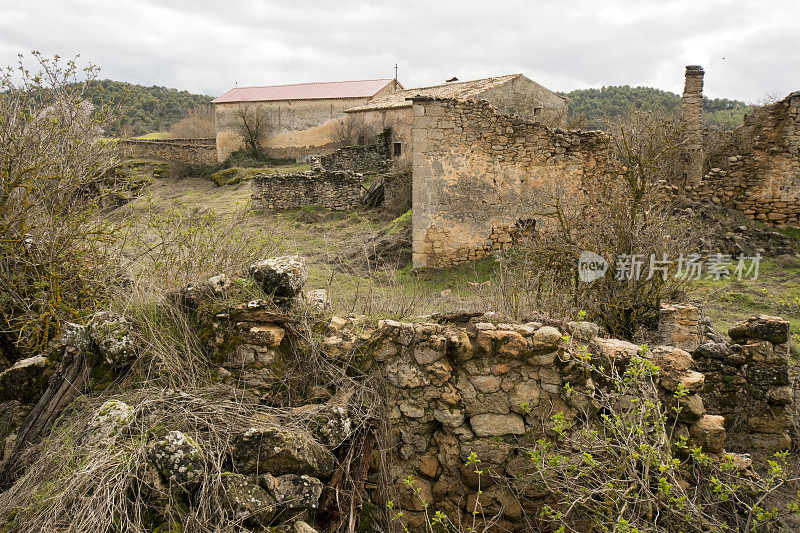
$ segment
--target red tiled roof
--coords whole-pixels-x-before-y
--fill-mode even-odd
[[[350,98],[371,98],[395,80],[392,79],[377,79],[371,80],[306,83],[250,87],[237,87],[230,90],[213,100],[213,103],[246,102],[259,101],[292,100]],[[403,89],[402,85],[398,84],[399,88]]]

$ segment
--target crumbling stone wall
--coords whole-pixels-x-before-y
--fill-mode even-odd
[[[679,347],[692,353],[696,370],[705,376],[704,402],[708,413],[724,417],[727,434],[727,449],[751,453],[759,458],[770,457],[776,452],[790,449],[791,441],[793,393],[789,375],[789,322],[777,317],[758,315],[736,325],[729,330],[730,341],[718,334],[704,331],[699,309],[690,305],[665,305],[661,311],[656,342]]]
[[[379,142],[373,145],[355,146],[343,147],[331,153],[320,158],[320,163],[322,167],[328,170],[349,170],[355,172],[361,172],[374,169],[385,170],[391,163],[391,157],[386,147],[385,143]]]
[[[301,207],[305,205],[318,205],[333,209],[351,209],[360,205],[363,192],[361,176],[349,171],[330,171],[318,170],[284,174],[261,173],[253,175],[251,185],[253,192],[251,196],[254,206],[259,209],[284,209]]]
[[[396,504],[403,510],[405,524],[420,530],[424,527],[423,501],[453,517],[473,509],[477,490],[475,468],[466,463],[472,452],[481,460],[481,468],[493,474],[481,477],[481,506],[488,516],[503,512],[498,530],[518,530],[523,510],[534,513],[542,502],[532,498],[519,501],[514,497],[509,484],[526,485],[522,478],[529,460],[524,446],[548,435],[555,416],[561,413],[568,424],[597,414],[591,400],[597,382],[578,360],[579,346],[588,346],[594,360],[622,364],[641,353],[639,346],[624,341],[597,337],[598,326],[588,323],[561,324],[476,322],[467,324],[405,323],[387,320],[366,331],[371,352],[387,388],[385,395],[391,430],[389,446],[396,452],[388,484],[398,489]],[[714,457],[723,453],[725,434],[721,416],[706,414],[701,395],[705,376],[692,369],[692,357],[680,348],[662,346],[654,348],[644,355],[661,368],[658,386],[665,403],[682,387],[688,392],[677,415],[677,436],[684,435]],[[366,333],[358,321],[333,319],[324,345],[335,346],[357,343]],[[401,481],[413,475],[417,496]],[[379,490],[371,496],[380,501]]]
[[[143,158],[158,159],[193,164],[207,164],[212,165],[217,163],[216,143],[214,139],[190,139],[156,140],[123,139],[116,141],[117,153],[123,157],[130,158]]]
[[[513,115],[500,114],[487,102],[415,98],[413,105],[413,262],[416,267],[441,267],[481,258],[510,246],[514,239],[518,222],[534,219],[546,202],[566,189],[576,190],[597,179],[605,165],[608,141],[603,133],[554,130]]]
[[[744,125],[733,133],[732,146],[742,148],[742,153],[733,153],[719,166],[711,169],[698,184],[689,186],[687,190],[690,197],[699,201],[712,203],[741,211],[750,218],[780,227],[800,227],[800,92],[794,92],[782,100],[759,109],[746,117]]]

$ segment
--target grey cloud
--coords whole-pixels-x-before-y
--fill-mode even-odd
[[[555,0],[478,2],[444,0],[436,2],[307,1],[170,1],[33,0],[4,8],[0,23],[0,64],[12,63],[16,52],[35,48],[51,54],[71,55],[76,53],[102,67],[106,77],[150,85],[158,84],[217,95],[234,84],[263,84],[392,76],[394,62],[400,66],[400,80],[408,87],[438,83],[454,74],[462,79],[519,71],[556,90],[618,84],[651,85],[674,91],[681,89],[683,65],[697,62],[707,67],[709,95],[754,100],[768,93],[800,89],[795,73],[800,46],[793,25],[793,2],[748,3],[731,0],[559,1]]]

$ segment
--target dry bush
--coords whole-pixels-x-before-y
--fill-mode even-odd
[[[379,133],[375,128],[368,125],[352,116],[349,116],[344,119],[336,123],[331,134],[331,139],[334,144],[339,147],[352,146],[362,146],[372,144],[376,139]]]
[[[181,139],[203,139],[214,138],[216,134],[213,106],[209,105],[192,108],[186,116],[168,128],[172,138]]]
[[[92,108],[85,97],[86,85],[96,77],[96,68],[79,69],[74,61],[61,62],[57,56],[52,60],[34,52],[37,71],[31,71],[21,55],[16,68],[7,67],[0,76],[0,353],[12,360],[38,351],[53,337],[63,319],[78,320],[85,309],[91,309],[106,300],[106,286],[113,282],[114,269],[105,247],[113,232],[98,216],[97,200],[87,193],[93,180],[102,176],[112,163],[108,145],[101,140],[102,125],[109,119],[108,110]]]
[[[636,115],[629,124],[618,124],[607,171],[583,189],[575,191],[553,188],[543,191],[541,205],[531,207],[538,212],[535,231],[522,231],[518,247],[503,255],[493,302],[502,312],[517,317],[529,315],[535,309],[558,316],[573,316],[583,311],[586,317],[605,326],[613,336],[631,339],[638,335],[642,327],[652,326],[657,317],[661,301],[679,297],[682,281],[674,277],[674,268],[664,275],[656,271],[650,278],[650,261],[676,260],[681,253],[691,253],[696,238],[689,224],[675,218],[668,200],[660,194],[659,180],[671,180],[681,167],[679,145],[680,131],[671,117]],[[579,282],[577,268],[578,258],[582,251],[590,251],[600,255],[610,264],[605,277],[589,283]],[[620,259],[629,258],[628,279],[621,279],[615,267]],[[641,275],[637,277],[634,257],[642,260]]]
[[[253,232],[247,230],[248,219],[251,215],[250,210],[238,210],[229,216],[179,205],[167,208],[149,203],[128,219],[128,225],[124,232],[125,265],[137,283],[149,285],[158,291],[181,287],[221,273],[231,276],[244,275],[252,263],[278,254],[282,245],[276,232],[272,230]]]
[[[777,454],[761,477],[738,470],[729,456],[714,460],[699,447],[690,446],[686,436],[679,436],[674,413],[667,412],[656,384],[660,369],[646,358],[635,356],[628,362],[593,359],[584,347],[573,346],[579,354],[576,360],[598,385],[595,390],[583,391],[566,386],[565,393],[575,404],[584,406],[582,414],[572,422],[558,414],[543,422],[545,437],[532,442],[522,450],[530,459],[526,474],[506,484],[524,503],[527,493],[548,493],[551,497],[538,514],[528,516],[528,525],[547,523],[561,531],[638,531],[643,532],[778,531],[790,526],[785,518],[797,509],[797,494],[783,502],[775,498],[783,488],[789,489],[799,481],[789,464],[787,454]],[[680,406],[686,390],[674,393],[676,406]]]

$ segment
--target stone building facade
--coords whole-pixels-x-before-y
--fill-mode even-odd
[[[391,132],[392,157],[409,158],[413,152],[413,138],[412,134],[413,116],[411,99],[419,96],[435,98],[462,100],[482,100],[490,103],[502,113],[513,113],[530,121],[553,127],[562,127],[566,125],[566,116],[567,108],[565,99],[521,74],[513,74],[468,81],[447,83],[440,85],[416,88],[395,92],[376,97],[368,103],[351,108],[346,111],[355,122],[377,131],[382,131],[388,128]]]
[[[780,227],[800,227],[800,92],[794,92],[778,102],[758,109],[746,117],[744,124],[730,135],[729,144],[732,151],[717,167],[712,168],[698,183],[689,186],[688,195],[697,200],[739,210],[751,218]]]
[[[254,175],[251,182],[253,207],[266,210],[296,208],[308,205],[318,205],[332,209],[351,209],[360,206],[363,193],[361,176],[348,171],[326,171],[322,170],[283,174],[260,173]]]
[[[604,169],[607,158],[608,138],[603,133],[555,130],[519,116],[501,113],[486,101],[435,99],[421,97],[413,99],[413,262],[415,267],[441,267],[481,258],[510,246],[521,222],[528,224],[544,206],[543,202],[565,188],[578,189],[597,179]]]
[[[233,151],[243,146],[243,139],[238,130],[241,120],[235,113],[244,106],[258,109],[266,123],[266,138],[263,143],[264,152],[270,157],[288,157],[300,159],[313,154],[317,155],[330,152],[337,148],[335,144],[335,129],[345,116],[345,110],[369,102],[372,98],[403,89],[396,80],[388,79],[298,84],[255,87],[239,87],[232,89],[214,100],[217,151],[219,161],[223,161]]]

